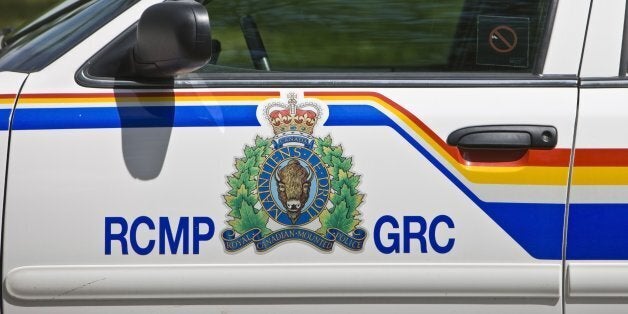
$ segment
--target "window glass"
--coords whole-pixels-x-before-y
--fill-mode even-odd
[[[211,63],[198,72],[238,72],[259,71],[288,72],[531,72],[545,28],[550,0],[356,0],[212,0],[206,5],[211,19],[213,38],[219,42]]]
[[[40,18],[14,34],[8,38],[9,45],[0,50],[0,71],[31,72],[39,71],[97,30],[112,19],[140,0],[87,0],[81,1],[69,0],[63,2]]]

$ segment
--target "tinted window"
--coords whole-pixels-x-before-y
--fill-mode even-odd
[[[411,72],[415,71],[432,72],[531,72],[545,29],[550,0],[371,0],[213,0],[206,5],[211,18],[213,38],[220,42],[220,52],[210,64],[198,72],[233,72],[263,70],[291,72]]]
[[[21,34],[20,38],[16,40],[0,51],[0,71],[30,72],[39,71],[97,30],[139,0],[94,0],[77,2],[81,5],[72,6],[70,10],[63,10],[52,19],[26,34]],[[71,2],[66,0],[61,6]]]

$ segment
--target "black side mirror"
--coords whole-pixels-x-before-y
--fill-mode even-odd
[[[195,1],[174,1],[160,3],[150,7],[142,14],[137,27],[136,42],[132,52],[133,71],[135,75],[147,78],[167,78],[191,72],[204,66],[210,60],[212,52],[212,43],[209,16],[205,7]]]

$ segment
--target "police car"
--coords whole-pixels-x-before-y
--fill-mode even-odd
[[[628,41],[625,0],[369,0],[195,1],[125,0],[67,0],[20,30],[3,35],[0,55],[0,191],[2,199],[2,313],[536,313],[628,313]]]

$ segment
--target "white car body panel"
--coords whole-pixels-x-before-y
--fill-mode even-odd
[[[597,173],[578,163],[578,150],[626,150],[626,88],[581,88],[575,85],[535,86],[500,85],[475,87],[422,85],[417,87],[212,88],[208,86],[170,90],[117,89],[79,86],[74,76],[84,63],[137,20],[143,11],[160,0],[142,0],[40,72],[29,74],[17,102],[9,156],[3,244],[3,313],[295,313],[383,313],[627,313],[627,257],[607,249],[586,251],[594,246],[575,231],[587,225],[564,216],[598,204],[627,204],[628,198],[622,177],[622,163]],[[287,103],[289,92],[318,102],[322,119],[315,125],[313,137],[330,137],[352,161],[351,172],[361,177],[357,190],[365,195],[360,210],[359,227],[367,231],[362,250],[350,250],[335,244],[329,253],[296,240],[279,244],[262,253],[251,244],[236,252],[229,251],[222,236],[231,228],[224,196],[230,189],[226,179],[236,171],[235,162],[258,137],[273,138],[273,130],[262,113],[272,98]],[[594,79],[616,79],[620,62],[626,0],[575,0],[559,2],[542,76]],[[532,156],[511,167],[458,162],[443,144],[450,133],[462,127],[495,124],[534,124],[555,126],[559,133],[554,164],[535,164]],[[198,253],[158,252],[160,216],[175,225],[180,217],[208,217],[213,223],[212,239],[200,241]],[[404,216],[421,217],[428,223],[442,216],[450,217],[456,227],[439,225],[422,248],[415,238],[409,253],[383,253],[375,238],[390,246],[389,235],[402,230]],[[157,224],[152,231],[144,223],[136,232],[140,248],[157,242],[147,255],[141,255],[129,244],[127,255],[120,244],[112,240],[111,252],[106,253],[106,219],[113,217],[132,223],[142,216]],[[140,119],[158,118],[171,107],[170,126],[145,127],[124,112],[141,112],[145,106],[157,111]],[[17,95],[27,74],[0,73],[0,94]],[[220,124],[236,116],[232,111],[251,107],[256,114],[232,125]],[[6,165],[8,130],[0,130],[0,165]],[[429,240],[441,245],[455,239],[449,251],[440,254]],[[376,226],[385,215],[393,218],[401,225],[394,229],[390,223]],[[0,110],[13,109],[14,102],[0,100]],[[314,231],[321,225],[316,219],[302,227]],[[283,226],[270,218],[268,226],[276,232]],[[576,163],[570,164],[574,144]],[[571,207],[565,212],[567,197]]]

